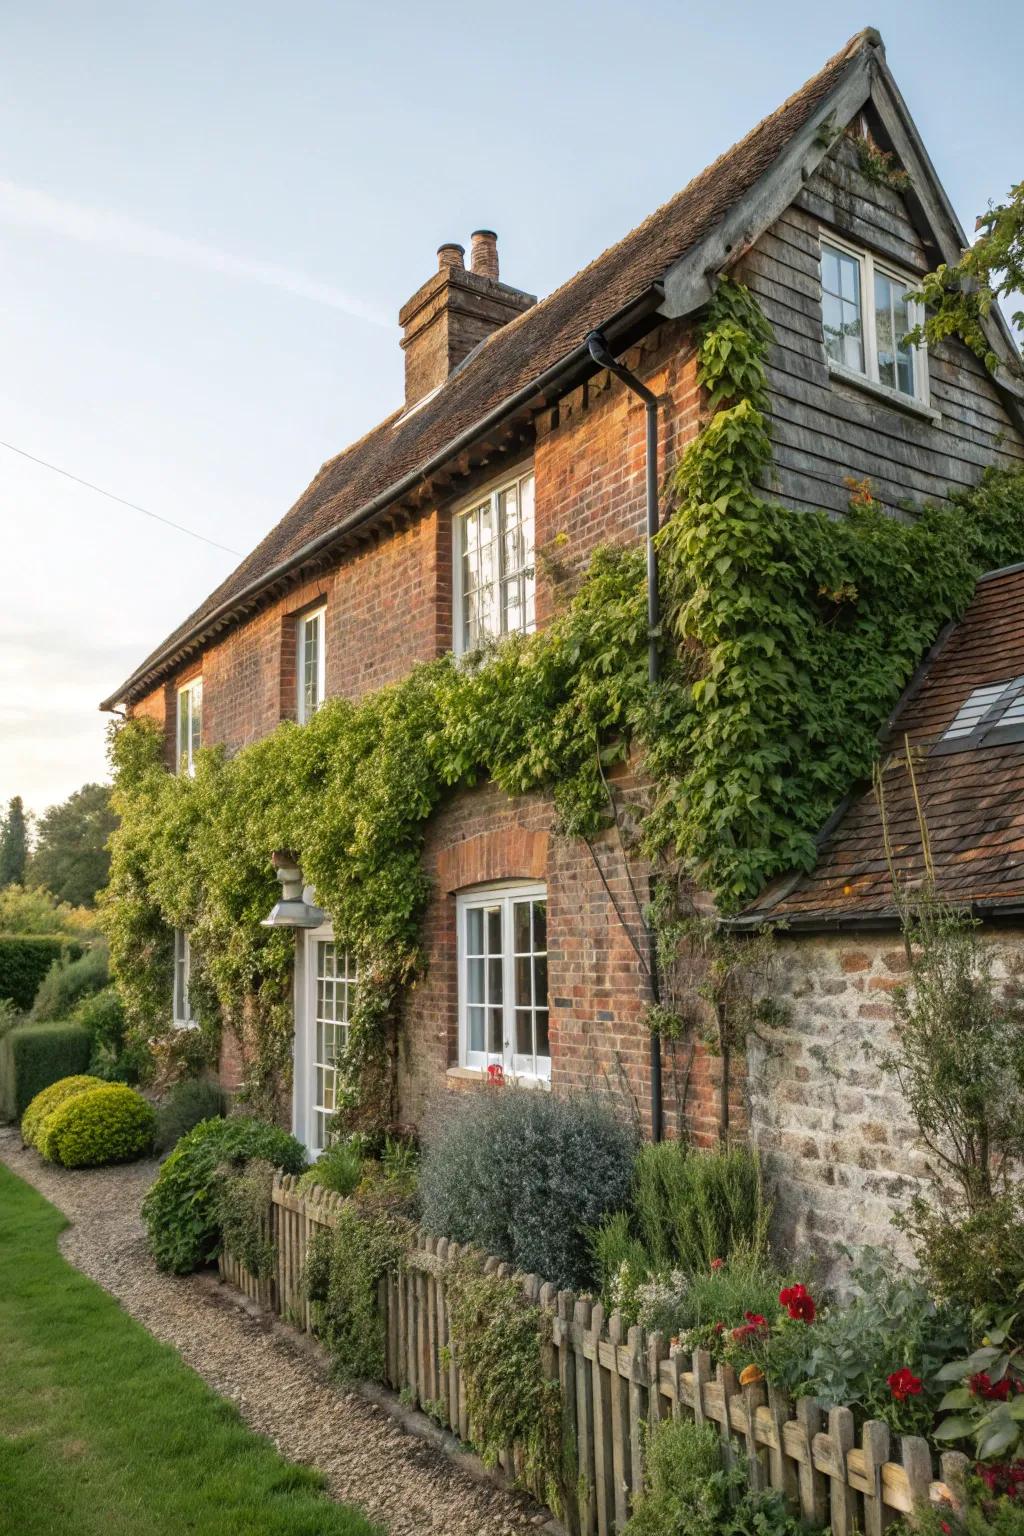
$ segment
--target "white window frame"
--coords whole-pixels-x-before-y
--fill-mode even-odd
[[[515,1051],[516,1010],[513,905],[521,901],[549,901],[545,883],[527,883],[498,883],[460,893],[456,900],[459,1040],[459,1067],[485,1072],[489,1066],[499,1065],[506,1076],[549,1084],[551,1077],[551,1056],[521,1055]],[[468,1010],[467,914],[472,910],[501,904],[503,911],[502,989],[503,1031],[503,1048],[500,1054],[470,1050]],[[549,975],[548,1010],[549,1047],[550,1043],[550,979]],[[550,954],[550,948],[535,953]]]
[[[930,392],[927,346],[923,341],[913,347],[915,393],[908,394],[880,380],[877,350],[875,287],[876,272],[913,290],[920,287],[921,278],[874,254],[868,249],[854,245],[827,228],[819,230],[819,247],[828,246],[858,262],[860,274],[860,306],[865,367],[863,372],[835,360],[824,351],[830,375],[858,384],[865,384],[895,402],[929,408]],[[923,324],[925,317],[924,306],[918,301],[912,301],[908,308],[911,328]],[[819,265],[822,317],[824,321],[824,296],[823,273]]]
[[[203,680],[201,674],[178,688],[175,727],[176,772],[187,772],[192,777],[195,773],[195,752],[202,744],[202,714]],[[183,714],[187,723],[186,750],[181,751],[182,741]],[[195,718],[198,711],[198,739],[196,741]]]
[[[463,551],[464,531],[468,517],[489,500],[497,526],[502,493],[517,486],[521,507],[521,486],[527,480],[533,481],[533,518],[532,541],[526,552],[526,563],[521,570],[533,573],[533,599],[535,604],[536,494],[534,465],[528,461],[481,489],[475,495],[462,502],[452,513],[453,611],[453,651],[458,656],[476,649],[465,642],[465,594]],[[510,633],[532,633],[536,627],[535,609],[528,619],[525,614],[522,626],[512,631],[506,627],[506,614],[501,598],[503,575],[500,565],[502,544],[500,533],[495,537],[498,547],[499,569],[495,578],[499,595],[499,618],[502,626],[500,634],[489,638],[497,640]]]
[[[318,1132],[318,1115],[325,1112],[316,1092],[319,1061],[317,1049],[319,947],[321,943],[338,944],[332,923],[328,921],[316,929],[305,932],[300,943],[295,982],[296,989],[295,1002],[296,1021],[293,1093],[293,1133],[313,1157],[317,1157],[324,1147]],[[358,966],[349,951],[342,949],[339,959],[341,971],[338,984],[344,987],[346,1027],[350,1014],[355,988],[358,984]]]
[[[192,1010],[190,998],[191,950],[188,933],[181,929],[174,929],[174,965],[172,995],[172,1022],[175,1029],[191,1029],[197,1027]]]
[[[304,724],[322,705],[325,698],[326,676],[326,604],[297,616],[296,622],[296,663],[297,721]],[[305,680],[307,644],[307,626],[315,622],[317,637],[316,675],[317,699],[311,712],[307,712],[304,686]]]

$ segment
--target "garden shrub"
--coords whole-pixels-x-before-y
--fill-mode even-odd
[[[346,1196],[353,1193],[363,1176],[364,1168],[364,1156],[359,1143],[352,1140],[342,1140],[329,1145],[302,1176],[298,1187],[303,1193],[317,1186]]]
[[[383,1274],[396,1271],[402,1256],[410,1245],[416,1229],[399,1196],[383,1194],[378,1198],[345,1201],[338,1211],[335,1229],[317,1231],[310,1244],[303,1280],[308,1299],[319,1304],[317,1331],[332,1354],[339,1375],[346,1380],[371,1379],[384,1380],[384,1321],[377,1304],[377,1285]]]
[[[126,1020],[123,1006],[115,989],[109,986],[81,999],[74,1010],[73,1019],[88,1031],[92,1042],[89,1071],[107,1081],[118,1081],[136,1084],[147,1074],[150,1063],[150,1053],[144,1041],[126,1038]]]
[[[46,1159],[70,1168],[94,1166],[133,1160],[151,1151],[156,1115],[151,1104],[136,1090],[123,1083],[105,1083],[66,1099],[43,1120],[38,1137],[39,1150]]]
[[[60,1079],[39,1092],[27,1107],[21,1121],[21,1136],[24,1144],[38,1148],[38,1137],[47,1118],[66,1100],[80,1093],[102,1086],[103,1079],[87,1074],[77,1074]]]
[[[224,1248],[257,1279],[264,1279],[273,1273],[276,1263],[276,1246],[270,1235],[269,1219],[275,1170],[273,1164],[262,1158],[255,1158],[225,1176],[218,1194],[218,1219]]]
[[[162,1166],[143,1202],[142,1213],[147,1226],[150,1249],[159,1267],[175,1273],[187,1273],[216,1257],[220,1244],[218,1199],[225,1176],[252,1158],[262,1158],[286,1172],[299,1173],[306,1167],[306,1154],[299,1141],[278,1127],[249,1115],[201,1121],[183,1136]]]
[[[750,1490],[743,1457],[735,1451],[727,1468],[724,1464],[718,1426],[694,1423],[684,1419],[667,1419],[658,1424],[648,1440],[645,1457],[646,1487],[637,1500],[633,1515],[623,1529],[623,1536],[808,1536],[807,1528],[789,1511],[781,1493]]]
[[[981,1479],[969,1479],[967,1505],[959,1512],[945,1506],[930,1505],[916,1513],[913,1526],[914,1536],[1024,1536],[1024,1504],[1021,1487],[1024,1477],[1024,1463],[1016,1463],[1018,1470],[1016,1480],[1009,1480],[1018,1495],[1003,1493],[995,1496]]]
[[[677,1268],[688,1274],[704,1274],[716,1259],[726,1260],[737,1247],[756,1252],[765,1250],[770,1210],[764,1199],[760,1163],[756,1150],[741,1145],[704,1152],[692,1151],[681,1141],[667,1141],[642,1147],[635,1167],[633,1196],[637,1234],[647,1251],[653,1271]]]
[[[480,1248],[564,1288],[584,1289],[592,1282],[594,1267],[587,1234],[608,1213],[627,1204],[636,1149],[635,1133],[617,1117],[609,1101],[592,1094],[562,1099],[546,1093],[505,1087],[474,1096],[434,1117],[434,1129],[425,1146],[420,1175],[423,1221],[430,1231]]]
[[[47,1022],[69,1018],[82,999],[100,991],[108,985],[109,973],[107,945],[97,942],[78,956],[67,952],[54,960],[39,986],[32,1005],[31,1018],[37,1022]]]
[[[155,1139],[156,1150],[162,1153],[170,1150],[185,1134],[202,1121],[222,1117],[224,1113],[224,1096],[218,1084],[203,1078],[188,1077],[179,1080],[171,1086],[164,1099],[157,1107],[157,1123]]]
[[[769,1316],[778,1308],[778,1294],[787,1278],[762,1255],[736,1249],[729,1259],[701,1274],[685,1275],[679,1270],[630,1286],[628,1276],[621,1276],[609,1299],[609,1305],[621,1309],[627,1322],[638,1322],[649,1331],[659,1330],[668,1338],[679,1336],[685,1348],[707,1347],[720,1359],[723,1333],[743,1324],[747,1312]]]
[[[974,1211],[938,1206],[919,1199],[900,1222],[911,1236],[924,1274],[938,1295],[993,1314],[1014,1305],[1024,1293],[1024,1190],[1019,1186],[981,1203]]]
[[[19,1010],[26,1012],[32,1008],[38,989],[52,966],[66,954],[71,957],[80,956],[82,952],[81,945],[60,936],[29,934],[14,934],[0,933],[0,998],[9,999]]]
[[[4,1036],[22,1020],[22,1014],[10,998],[0,997],[0,1039]]]
[[[65,1077],[84,1073],[88,1068],[91,1049],[88,1033],[78,1024],[66,1023],[22,1023],[9,1030],[0,1040],[0,1117],[9,1120],[19,1119],[35,1096],[45,1087]]]
[[[557,1512],[564,1506],[567,1468],[563,1444],[561,1389],[544,1362],[551,1337],[551,1314],[526,1299],[520,1279],[485,1273],[480,1258],[465,1256],[447,1271],[445,1285],[451,1343],[460,1367],[475,1444],[486,1464],[494,1465],[502,1451],[514,1443],[522,1448],[526,1481],[540,1479],[548,1504]]]

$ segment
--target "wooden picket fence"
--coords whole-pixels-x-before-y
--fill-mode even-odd
[[[621,1529],[643,1484],[645,1433],[664,1418],[684,1416],[719,1426],[726,1457],[737,1443],[745,1453],[751,1485],[779,1490],[807,1525],[830,1526],[836,1536],[879,1536],[891,1522],[937,1502],[957,1502],[967,1461],[959,1452],[942,1455],[938,1481],[928,1443],[920,1437],[894,1437],[884,1422],[866,1422],[857,1445],[852,1410],[802,1397],[793,1402],[761,1381],[741,1386],[730,1366],[713,1367],[707,1352],[684,1353],[660,1336],[624,1326],[618,1313],[607,1317],[602,1305],[531,1276],[522,1277],[526,1296],[551,1313],[552,1331],[547,1366],[561,1388],[566,1444],[574,1449],[578,1468],[562,1517],[571,1536],[608,1536]],[[467,1249],[422,1233],[398,1273],[380,1282],[378,1301],[385,1327],[386,1384],[414,1401],[469,1444],[473,1438],[456,1346],[451,1348],[444,1284],[446,1270]],[[266,1229],[277,1250],[274,1274],[258,1281],[231,1254],[220,1257],[221,1277],[299,1328],[316,1332],[316,1308],[303,1296],[302,1271],[312,1233],[335,1225],[340,1196],[317,1189],[299,1195],[294,1176],[277,1174]],[[504,1471],[522,1480],[522,1458],[514,1445],[500,1458]],[[484,1267],[506,1276],[512,1268],[490,1257]]]

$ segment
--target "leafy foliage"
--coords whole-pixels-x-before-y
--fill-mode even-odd
[[[108,957],[105,944],[98,942],[78,955],[65,952],[55,959],[40,984],[31,1008],[32,1021],[45,1022],[69,1018],[80,1000],[101,990],[108,985]]]
[[[781,1493],[751,1491],[742,1457],[735,1453],[727,1467],[723,1462],[721,1439],[715,1426],[677,1419],[661,1421],[650,1436],[645,1453],[646,1487],[636,1503],[634,1513],[623,1529],[623,1536],[806,1536],[806,1528],[788,1511]]]
[[[38,1148],[38,1137],[46,1120],[65,1100],[102,1085],[102,1079],[86,1074],[79,1074],[65,1077],[55,1081],[35,1095],[25,1110],[21,1122],[21,1136],[24,1144]]]
[[[565,1288],[584,1289],[592,1278],[592,1260],[587,1233],[607,1213],[627,1203],[636,1145],[633,1132],[618,1119],[611,1106],[594,1095],[560,1099],[546,1093],[519,1089],[499,1089],[471,1097],[437,1117],[424,1148],[420,1184],[424,1225],[433,1233],[480,1246],[484,1251]]]
[[[330,1144],[303,1175],[299,1185],[300,1192],[317,1186],[332,1191],[347,1197],[355,1190],[363,1175],[363,1155],[359,1146],[349,1139]]]
[[[960,1514],[933,1505],[923,1510],[915,1517],[914,1530],[921,1536],[1024,1536],[1024,1505],[1005,1496],[995,1498],[985,1497],[985,1484],[975,1479],[966,1508]]]
[[[1024,181],[1012,186],[1005,201],[991,205],[977,220],[978,237],[955,264],[942,264],[924,279],[919,295],[930,311],[922,330],[928,342],[933,345],[955,333],[995,372],[1000,360],[991,346],[983,324],[1000,297],[1016,298],[1024,291]],[[1024,327],[1024,310],[1012,315],[1017,328]]]
[[[923,1271],[936,1294],[993,1313],[1015,1304],[1024,1293],[1024,1191],[1019,1184],[967,1211],[949,1207],[941,1198],[931,1201],[921,1196],[901,1219],[901,1224],[910,1235]]]
[[[134,1089],[122,1083],[106,1083],[67,1098],[43,1120],[36,1141],[44,1158],[69,1168],[88,1167],[133,1160],[146,1154],[152,1147],[155,1113],[151,1104]]]
[[[276,1262],[276,1246],[270,1236],[270,1213],[273,1181],[275,1170],[273,1164],[262,1158],[253,1158],[224,1178],[218,1193],[218,1218],[224,1247],[257,1278],[264,1278],[273,1273]]]
[[[377,1285],[383,1274],[395,1271],[415,1231],[401,1199],[392,1192],[380,1191],[373,1197],[360,1202],[348,1199],[340,1207],[334,1232],[318,1232],[311,1242],[304,1279],[308,1297],[319,1304],[317,1330],[331,1352],[340,1375],[345,1379],[384,1379],[384,1322],[377,1304]]]
[[[563,1506],[566,1484],[560,1389],[557,1378],[545,1364],[545,1348],[550,1342],[551,1315],[526,1299],[520,1279],[484,1272],[480,1260],[466,1255],[446,1273],[446,1294],[452,1344],[466,1387],[466,1401],[476,1445],[486,1463],[494,1466],[500,1453],[513,1443],[522,1447],[526,1479],[539,1478],[547,1491],[547,1501],[556,1512]]]
[[[224,1112],[224,1095],[217,1083],[198,1078],[182,1078],[171,1086],[162,1102],[158,1105],[155,1144],[157,1151],[165,1152],[171,1149],[185,1134],[202,1121],[221,1117]]]
[[[936,1428],[935,1437],[940,1441],[970,1440],[980,1461],[1017,1459],[1024,1450],[1024,1344],[1017,1314],[1011,1312],[996,1323],[979,1326],[980,1345],[965,1358],[948,1363],[938,1372],[940,1381],[960,1383],[945,1394],[939,1409],[950,1414]]]
[[[96,915],[83,908],[75,908],[56,900],[49,892],[12,885],[0,888],[0,933],[14,935],[33,935],[52,936],[60,934],[83,937],[89,936],[96,931]]]
[[[218,1197],[226,1174],[253,1158],[262,1158],[286,1172],[299,1173],[305,1168],[306,1156],[301,1144],[281,1129],[253,1117],[241,1116],[202,1121],[185,1134],[165,1162],[143,1202],[142,1213],[147,1226],[150,1249],[160,1268],[184,1275],[215,1257],[220,1246]]]
[[[50,807],[38,820],[35,831],[35,845],[28,863],[27,878],[31,885],[45,887],[58,901],[86,907],[94,906],[97,893],[106,885],[109,874],[108,841],[118,821],[111,808],[109,786],[87,783],[61,803]]]

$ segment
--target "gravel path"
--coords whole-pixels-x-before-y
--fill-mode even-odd
[[[232,1299],[233,1294],[198,1277],[175,1278],[158,1272],[146,1252],[138,1207],[158,1165],[152,1162],[88,1171],[69,1171],[43,1163],[35,1152],[21,1148],[18,1132],[0,1126],[0,1159],[68,1216],[72,1223],[60,1240],[67,1260],[111,1292],[153,1335],[169,1343],[218,1392],[234,1402],[251,1428],[266,1435],[288,1460],[315,1465],[325,1476],[332,1496],[358,1506],[394,1536],[516,1536],[537,1531],[547,1518],[530,1501],[475,1482],[432,1446],[403,1431],[386,1412],[332,1383],[324,1365],[286,1328],[251,1315]]]

